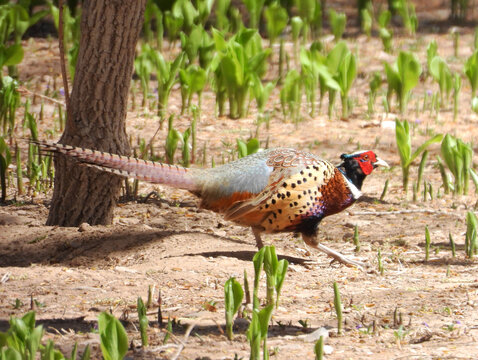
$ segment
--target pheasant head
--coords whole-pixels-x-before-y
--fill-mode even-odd
[[[385,161],[377,157],[374,151],[364,150],[348,154],[342,154],[340,158],[344,161],[337,166],[354,185],[360,190],[362,186],[364,180],[367,175],[371,174],[373,170],[379,166],[383,166],[388,168],[389,166]]]

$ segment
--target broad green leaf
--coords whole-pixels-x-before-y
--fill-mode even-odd
[[[418,60],[414,54],[401,51],[399,54],[397,61],[397,65],[401,83],[403,88],[402,95],[406,94],[418,84],[419,78],[422,71],[421,66]]]
[[[266,22],[267,30],[271,43],[280,35],[287,25],[288,21],[288,14],[286,10],[277,2],[273,2],[272,4],[265,9],[264,14],[267,21]]]
[[[291,31],[293,40],[296,41],[298,38],[302,29],[303,25],[303,21],[300,17],[296,16],[291,19]]]
[[[13,348],[9,348],[3,349],[0,348],[0,359],[3,360],[23,360],[22,357],[22,355],[18,351]]]
[[[264,339],[267,337],[268,328],[274,306],[274,304],[270,304],[257,313],[260,326],[261,338]]]
[[[387,10],[381,12],[378,19],[378,24],[379,22],[380,27],[384,28],[388,26],[391,20],[391,12]]]
[[[474,96],[478,86],[478,50],[475,50],[475,51],[467,60],[464,67],[464,71],[470,83],[472,90],[472,96]]]
[[[247,152],[247,146],[242,140],[238,139],[236,140],[237,144],[238,152],[238,157],[241,158],[242,158],[248,155]]]
[[[5,66],[10,66],[19,64],[23,59],[24,55],[24,52],[21,44],[15,44],[8,47],[3,46],[5,45],[0,45],[0,65]]]
[[[107,360],[122,360],[128,349],[128,339],[123,326],[114,316],[102,311],[98,318],[98,324],[100,336],[100,344],[103,356]]]
[[[226,281],[225,286],[225,303],[226,311],[232,314],[234,314],[238,311],[243,299],[244,293],[241,284],[233,277],[232,277]]]
[[[412,163],[427,147],[434,143],[442,142],[443,136],[442,134],[438,134],[424,142],[421,146],[419,146],[417,150],[413,153],[407,165]]]
[[[395,121],[396,139],[397,145],[399,152],[400,157],[402,166],[405,167],[409,162],[411,154],[411,139],[409,131],[409,125],[407,120],[401,122],[398,120]]]
[[[259,150],[260,146],[259,140],[256,138],[251,138],[247,143],[247,154],[250,155],[255,153]]]

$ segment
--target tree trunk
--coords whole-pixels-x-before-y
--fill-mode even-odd
[[[128,154],[130,150],[125,128],[128,94],[132,75],[135,49],[142,24],[146,0],[107,0],[97,1],[82,1],[81,35],[80,48],[70,102],[70,113],[67,120],[65,131],[60,139],[61,143],[120,154]],[[55,162],[55,187],[47,225],[76,226],[84,222],[91,224],[111,224],[113,216],[113,211],[121,184],[121,177],[102,172],[86,166],[81,166],[59,155]]]

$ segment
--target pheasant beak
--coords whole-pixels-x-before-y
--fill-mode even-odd
[[[375,168],[379,166],[383,166],[384,167],[389,168],[389,165],[383,160],[377,157],[375,162],[372,163],[373,167]]]

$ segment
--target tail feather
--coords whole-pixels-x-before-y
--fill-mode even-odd
[[[75,147],[58,143],[40,141],[36,142],[42,151],[63,154],[78,161],[79,162],[104,171],[153,183],[163,184],[182,189],[193,191],[197,191],[198,187],[194,180],[193,171],[183,167],[145,160],[109,153],[94,150]]]

